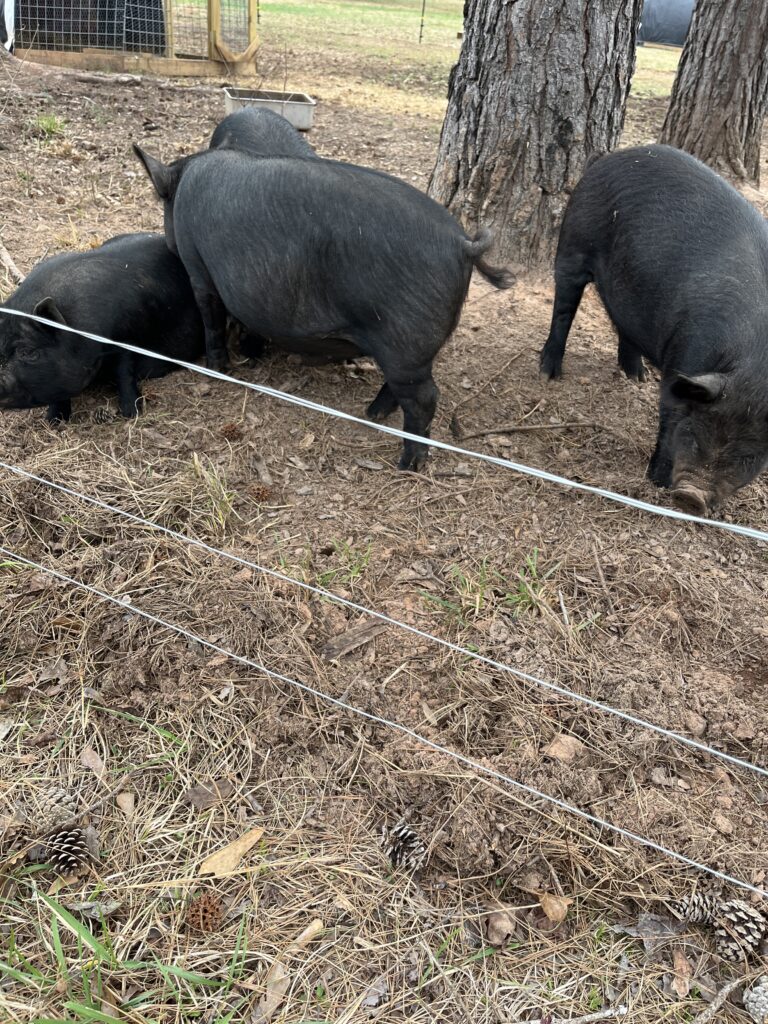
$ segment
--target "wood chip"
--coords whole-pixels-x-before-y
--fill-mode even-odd
[[[117,793],[116,800],[117,805],[128,819],[134,815],[135,801],[135,795],[131,792]]]
[[[567,734],[558,734],[543,751],[544,755],[559,761],[566,763],[570,763],[577,759],[584,752],[585,748],[583,743],[574,737]]]

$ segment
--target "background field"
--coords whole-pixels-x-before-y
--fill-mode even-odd
[[[390,627],[334,661],[327,655],[359,621],[346,609],[0,471],[0,535],[5,546],[127,599],[119,609],[5,558],[0,566],[0,823],[5,856],[35,840],[53,787],[85,807],[101,852],[90,876],[60,885],[44,862],[8,864],[0,890],[0,1018],[7,1021],[256,1022],[263,997],[277,1022],[491,1022],[566,1018],[626,1006],[631,1024],[689,1023],[729,978],[750,977],[759,964],[728,966],[713,953],[711,933],[695,927],[657,944],[623,934],[644,911],[669,919],[665,903],[702,883],[695,873],[487,780],[442,755],[132,616],[131,604],[375,714],[384,715],[518,780],[760,886],[765,883],[766,787],[759,779]],[[4,415],[0,421],[1,458],[312,584],[320,585],[473,650],[767,766],[766,550],[752,542],[647,516],[437,452],[422,477],[396,473],[397,444],[386,436],[180,373],[146,387],[147,412],[133,424],[119,420],[109,391],[84,396],[67,428],[49,429],[40,410]],[[594,297],[588,296],[573,331],[564,381],[547,386],[535,369],[550,312],[550,281],[524,278],[510,294],[474,285],[460,327],[435,368],[441,394],[435,437],[480,434],[466,444],[646,499],[663,500],[643,479],[655,432],[656,380],[639,387],[618,375],[614,337]],[[120,231],[161,228],[161,213],[129,149],[131,139],[168,158],[204,145],[224,106],[211,83],[92,84],[70,78],[7,91],[1,102],[4,242],[25,272],[47,253],[92,245]],[[263,83],[308,90],[320,99],[311,142],[321,154],[379,167],[425,187],[440,130],[447,73],[459,49],[460,4],[430,4],[421,48],[418,5],[263,3],[260,73]],[[359,414],[381,381],[370,365],[314,367],[276,354],[237,374]],[[659,131],[677,54],[643,47],[628,115],[625,142],[651,141]],[[429,861],[417,879],[391,868],[378,845],[379,829],[405,817],[429,847]],[[202,860],[254,828],[264,832],[240,863],[221,879],[200,878]],[[723,510],[727,519],[768,529],[768,485],[751,485]],[[220,797],[202,811],[190,803],[189,788],[220,780]],[[316,919],[324,926],[299,952],[290,945]],[[745,1022],[736,990],[723,1018]],[[213,909],[204,920],[189,904],[204,893]],[[286,984],[275,985],[274,963],[285,966]]]

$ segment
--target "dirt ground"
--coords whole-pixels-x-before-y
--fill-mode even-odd
[[[632,1022],[690,1021],[729,978],[751,978],[760,962],[728,966],[713,951],[711,932],[697,927],[659,941],[623,933],[645,911],[670,921],[664,903],[705,884],[704,876],[489,778],[415,741],[133,615],[132,606],[374,715],[391,719],[504,775],[760,887],[766,881],[766,780],[391,626],[333,658],[363,616],[333,602],[0,470],[0,536],[4,547],[121,598],[120,608],[5,557],[0,563],[0,820],[5,876],[0,881],[0,1003],[2,1020],[255,1021],[548,1021],[626,1006]],[[147,411],[133,424],[120,420],[111,392],[84,395],[66,428],[49,428],[40,410],[2,415],[2,460],[371,608],[473,651],[768,768],[767,547],[726,533],[665,520],[438,451],[422,476],[395,472],[398,443],[385,435],[191,374],[179,373],[146,386]],[[654,440],[657,383],[629,383],[616,369],[616,341],[594,295],[585,300],[570,340],[566,378],[551,386],[537,377],[537,352],[547,333],[550,283],[524,278],[507,294],[474,284],[460,326],[435,367],[441,398],[433,436],[508,458],[655,502],[665,500],[643,478]],[[2,239],[23,272],[50,252],[85,248],[122,231],[161,230],[161,212],[130,150],[131,139],[168,158],[204,145],[224,107],[216,84],[82,82],[71,76],[9,90],[0,101]],[[308,54],[304,78],[319,81],[314,145],[320,154],[380,167],[425,187],[440,126],[440,116],[347,103],[333,73]],[[276,354],[236,375],[360,415],[380,384],[379,372],[367,365],[314,367]],[[63,790],[85,816],[100,850],[89,874],[60,885],[46,861],[23,862],[10,856],[42,835],[52,789]],[[405,818],[428,847],[428,861],[416,877],[388,865],[378,831]],[[749,486],[723,510],[726,519],[768,530],[768,482]],[[651,141],[664,117],[664,99],[631,100],[625,142]],[[250,850],[213,878],[200,867],[205,857],[255,829]],[[224,779],[209,808],[197,810],[187,791]],[[737,990],[723,1012],[728,1020],[747,1021]],[[324,929],[290,945],[317,918]],[[205,893],[209,916],[188,909]]]

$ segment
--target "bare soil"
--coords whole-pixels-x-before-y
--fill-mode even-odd
[[[530,1020],[628,1004],[633,1020],[689,1019],[731,974],[711,951],[711,934],[693,929],[681,947],[691,983],[674,989],[670,946],[648,951],[609,928],[703,883],[697,873],[477,773],[414,741],[132,615],[134,606],[367,712],[390,719],[516,780],[753,884],[764,885],[768,789],[761,778],[392,627],[332,661],[325,648],[364,619],[350,610],[0,470],[1,545],[124,599],[120,608],[6,558],[0,560],[0,812],[6,853],[38,835],[37,800],[54,784],[76,795],[82,808],[107,797],[90,815],[102,848],[94,874],[56,891],[62,906],[107,897],[121,904],[93,934],[108,937],[118,959],[177,965],[215,983],[213,988],[176,976],[174,993],[162,971],[105,970],[103,997],[118,1020],[248,1020],[269,986],[269,969],[313,917],[323,919],[325,936],[290,967],[290,984],[275,1020]],[[112,393],[85,394],[66,428],[48,428],[40,410],[5,414],[0,422],[2,460],[397,618],[485,655],[768,768],[768,581],[765,546],[718,531],[663,520],[471,460],[435,451],[423,476],[396,473],[396,440],[228,385],[181,372],[146,386],[146,413],[131,424],[118,418]],[[481,450],[658,503],[666,499],[643,479],[655,434],[657,383],[631,384],[616,369],[616,340],[595,296],[587,296],[571,335],[565,380],[549,386],[537,375],[537,352],[547,334],[550,282],[526,278],[510,294],[473,284],[461,324],[435,368],[442,395],[433,435]],[[3,241],[23,272],[50,252],[86,248],[122,231],[161,230],[161,212],[130,150],[131,139],[168,158],[205,145],[224,105],[216,87],[142,80],[136,84],[81,82],[71,76],[9,91],[0,103]],[[85,955],[64,926],[68,974],[50,941],[49,872],[16,865],[1,891],[8,910],[0,941],[24,978],[19,952],[55,986],[6,975],[0,986],[5,1020],[49,1017],[81,991]],[[322,96],[311,141],[320,154],[379,167],[426,186],[440,118],[352,106]],[[316,367],[276,354],[236,375],[360,415],[381,382],[367,364]],[[389,870],[376,831],[405,817],[428,845],[430,857],[417,882]],[[256,825],[265,830],[244,871],[214,882],[195,880],[199,860]],[[186,900],[201,890],[215,892],[225,907],[224,924],[202,938],[184,925]],[[726,519],[768,530],[768,483],[747,487],[723,511]],[[664,100],[631,101],[625,141],[652,140],[664,114]],[[225,778],[232,795],[201,814],[183,800],[190,785]],[[487,911],[511,906],[510,944],[498,950],[489,939]],[[544,916],[537,893],[574,899],[562,925]],[[122,778],[135,808],[128,813],[113,798]],[[734,1002],[725,1015],[747,1019]],[[562,754],[562,736],[579,741]]]

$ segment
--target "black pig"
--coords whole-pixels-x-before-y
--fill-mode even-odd
[[[225,148],[234,149],[255,156],[289,156],[303,158],[319,159],[310,145],[286,118],[272,111],[250,106],[237,111],[225,117],[216,127],[210,141],[209,149]]]
[[[672,489],[677,504],[701,516],[753,479],[768,465],[768,225],[749,202],[703,163],[672,147],[652,145],[615,152],[593,161],[571,196],[562,224],[555,265],[556,292],[550,333],[541,354],[541,369],[549,378],[560,377],[567,336],[586,284],[593,281],[618,334],[618,362],[628,376],[644,380],[643,356],[662,372],[658,439],[647,473],[655,485]]]
[[[282,156],[319,159],[309,144],[286,118],[272,111],[249,106],[228,115],[219,123],[214,131],[209,144],[210,149],[233,149],[258,157]],[[242,352],[251,359],[259,358],[263,353],[267,343],[266,339],[249,333],[230,316],[227,325],[227,340],[232,345],[236,340]],[[316,361],[327,361],[322,358],[315,353]]]
[[[436,408],[437,390],[432,375],[433,360],[456,325],[474,266],[498,288],[510,284],[506,272],[489,266],[481,257],[491,244],[490,233],[483,231],[472,241],[445,209],[414,188],[386,174],[333,161],[277,157],[256,159],[233,150],[209,150],[166,166],[135,147],[163,201],[168,247],[178,252],[187,269],[204,320],[208,363],[216,368],[226,361],[224,326],[227,312],[252,332],[286,346],[312,341],[321,353],[330,338],[337,349],[342,342],[349,354],[373,356],[383,371],[385,383],[367,411],[370,418],[383,418],[402,407],[406,431],[426,436]],[[427,445],[405,441],[399,468],[420,468],[426,457]]]
[[[168,249],[163,235],[143,233],[118,236],[91,251],[56,255],[38,264],[5,304],[8,308],[29,312],[60,323],[189,361],[197,360],[204,350],[203,326],[184,267]],[[97,380],[110,380],[116,383],[121,414],[130,418],[137,414],[140,396],[138,380],[165,375],[174,369],[174,364],[139,356],[24,318],[0,313],[0,408],[13,409],[46,406],[49,421],[70,419],[72,399]]]

